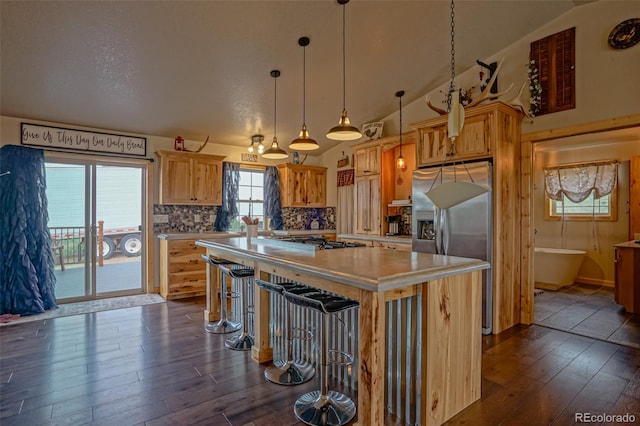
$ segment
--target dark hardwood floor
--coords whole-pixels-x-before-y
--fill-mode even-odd
[[[317,379],[301,386],[287,387],[267,383],[263,377],[263,366],[255,364],[248,353],[228,350],[223,345],[224,337],[204,333],[202,317],[203,299],[193,299],[3,326],[0,330],[0,419],[1,425],[178,425],[298,425],[291,408],[298,396],[318,386]],[[448,425],[575,425],[575,413],[622,415],[630,412],[640,423],[640,350],[544,327],[517,326],[499,336],[483,336],[483,375],[482,399],[452,419]],[[388,424],[400,424],[389,418]]]

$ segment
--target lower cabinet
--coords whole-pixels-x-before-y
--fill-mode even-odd
[[[206,254],[206,249],[195,245],[196,240],[160,240],[160,295],[167,300],[197,296],[206,295],[206,264],[201,258],[201,254]]]
[[[623,306],[627,312],[634,313],[640,313],[640,245],[630,242],[615,245],[615,292],[614,294],[616,303]]]

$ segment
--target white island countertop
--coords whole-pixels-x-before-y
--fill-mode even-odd
[[[483,260],[414,252],[392,251],[376,247],[364,247],[309,251],[269,244],[264,238],[260,237],[248,240],[244,237],[238,238],[202,239],[197,241],[196,245],[214,249],[224,258],[224,253],[235,254],[254,261],[282,266],[297,272],[326,279],[373,292],[382,292],[450,276],[489,268],[489,264]]]

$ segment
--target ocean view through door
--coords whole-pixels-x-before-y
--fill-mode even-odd
[[[143,211],[145,166],[90,160],[66,159],[47,156],[46,173],[49,225],[55,262],[55,273],[57,280],[55,290],[56,299],[61,303],[99,298],[143,293],[143,265],[145,254],[143,243],[144,216]]]

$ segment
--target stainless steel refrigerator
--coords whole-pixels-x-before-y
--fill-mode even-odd
[[[412,207],[412,251],[482,259],[493,265],[493,221],[492,202],[493,190],[446,209],[437,209],[425,193],[440,184],[456,180],[468,182],[472,179],[474,183],[492,187],[492,164],[487,161],[432,167],[420,169],[413,172]],[[490,334],[492,330],[492,314],[493,276],[492,267],[483,271],[483,334]]]

